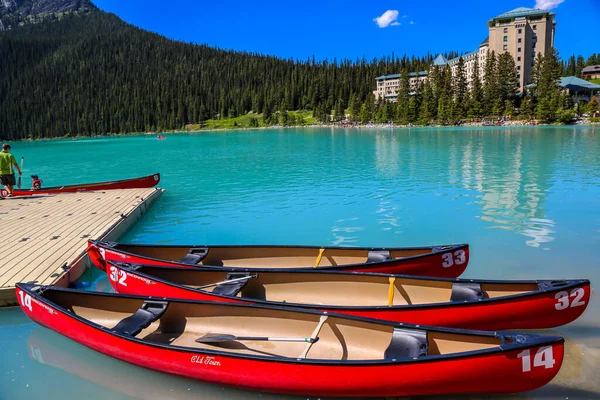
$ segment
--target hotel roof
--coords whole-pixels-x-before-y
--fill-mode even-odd
[[[402,74],[392,74],[390,75],[385,75],[377,77],[376,80],[398,79],[399,79],[401,75]],[[418,72],[414,72],[408,73],[409,77],[417,77],[426,76],[428,75],[428,71],[422,71]]]
[[[489,20],[491,22],[500,19],[509,19],[523,17],[543,15],[554,15],[554,13],[541,9],[537,9],[522,7],[517,8],[499,15]]]
[[[600,72],[600,65],[593,65],[591,66],[590,66],[583,68],[582,73],[589,73]]]
[[[600,85],[584,80],[574,76],[564,77],[560,78],[559,86],[564,87],[569,89],[582,90],[582,89],[587,90],[600,90]]]

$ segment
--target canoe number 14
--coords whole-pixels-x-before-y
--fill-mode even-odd
[[[539,347],[536,353],[533,360],[533,367],[540,367],[544,366],[547,370],[553,367],[555,363],[552,346]],[[531,353],[530,349],[526,349],[519,353],[516,358],[522,358],[522,372],[530,372],[532,368],[531,361]]]
[[[563,291],[556,293],[555,297],[558,301],[555,305],[556,310],[563,310],[569,307],[573,308],[576,307],[585,305],[585,301],[581,300],[585,293],[583,288],[576,288],[571,291],[570,294],[566,291]]]
[[[127,276],[126,272],[122,270],[118,270],[116,267],[112,266],[110,268],[110,272],[109,277],[112,281],[117,283],[123,286],[127,286],[126,282],[125,281]]]
[[[453,253],[443,253],[442,257],[444,261],[441,265],[445,268],[449,268],[455,264],[460,265],[466,262],[466,258],[465,251],[463,250],[458,250]]]
[[[32,311],[32,300],[30,295],[29,294],[25,294],[23,291],[19,290],[19,294],[21,303],[24,307],[28,308],[31,313]]]

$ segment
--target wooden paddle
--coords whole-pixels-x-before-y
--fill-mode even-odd
[[[20,189],[21,187],[22,177],[23,169],[23,165],[24,157],[22,157],[21,160],[20,170],[21,174],[19,174],[18,182],[17,184],[17,188]]]
[[[238,336],[226,334],[213,334],[209,333],[195,340],[196,342],[201,343],[213,343],[244,340],[245,341],[278,341],[297,342],[301,342],[314,343],[320,339],[317,337],[313,338],[287,337],[262,337],[242,336]]]

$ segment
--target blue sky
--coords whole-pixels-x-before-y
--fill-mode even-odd
[[[487,35],[486,21],[490,18],[520,6],[530,7],[541,6],[553,7],[558,22],[555,44],[562,57],[566,58],[572,54],[588,56],[593,53],[600,53],[597,24],[600,19],[600,0],[536,0],[458,1],[438,0],[412,1],[316,0],[289,1],[193,0],[91,0],[101,9],[114,13],[129,23],[174,39],[210,45],[225,49],[233,49],[272,55],[285,58],[304,59],[314,56],[320,60],[365,57],[369,59],[386,55],[425,55],[429,51],[433,54],[445,51],[473,51]]]

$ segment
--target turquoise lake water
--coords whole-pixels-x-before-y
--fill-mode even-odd
[[[498,279],[540,279],[589,278],[596,289],[600,276],[600,127],[489,128],[469,129],[299,129],[171,134],[163,142],[148,134],[144,136],[14,143],[12,151],[17,158],[25,156],[25,177],[38,173],[46,186],[125,178],[161,172],[164,194],[138,224],[120,240],[129,242],[205,244],[292,244],[384,246],[411,246],[468,242],[471,246],[471,260],[464,277]],[[274,399],[278,396],[219,387],[144,370],[101,355],[31,322],[17,308],[0,310],[0,399],[30,399],[231,398]],[[583,316],[574,323],[548,332],[566,337],[566,358],[558,378],[544,388],[516,397],[531,399],[600,398],[600,301],[596,292]],[[95,282],[96,289],[107,290],[109,285],[97,271],[90,271],[82,279]]]

